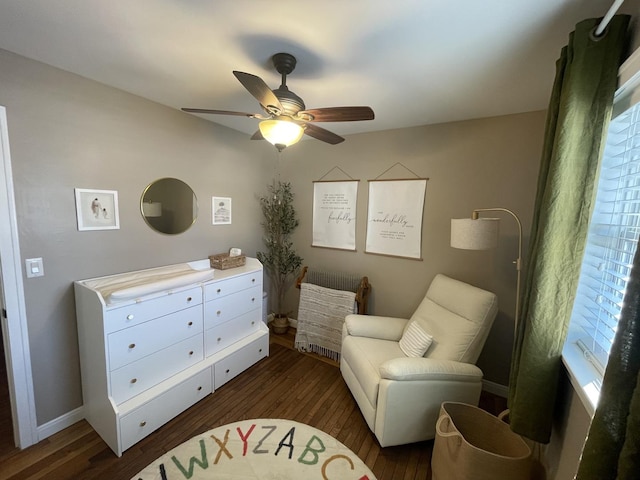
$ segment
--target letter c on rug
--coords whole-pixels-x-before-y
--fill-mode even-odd
[[[325,480],[329,480],[329,479],[326,474],[326,471],[328,464],[339,458],[346,459],[349,464],[351,468],[353,471],[355,467],[353,462],[348,456],[340,454],[337,454],[332,456],[324,462],[324,463],[321,470],[323,479]]]

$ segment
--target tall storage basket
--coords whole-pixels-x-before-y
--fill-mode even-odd
[[[445,402],[441,406],[439,418],[436,425],[436,434],[432,460],[432,480],[530,480],[531,464],[531,450],[521,437],[511,431],[508,425],[496,417],[475,406],[454,402]]]

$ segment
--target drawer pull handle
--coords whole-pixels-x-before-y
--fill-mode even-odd
[[[188,321],[188,326],[192,326],[193,324],[193,323],[191,320],[189,323]]]
[[[255,302],[255,297],[252,297],[251,301],[254,302]]]
[[[136,345],[137,344],[133,343],[129,345],[128,348],[130,349],[134,349]]]
[[[221,315],[221,311],[219,309],[216,313],[217,316],[220,316]]]
[[[134,317],[134,315],[132,314],[128,314],[126,318],[128,320],[132,320]]]
[[[131,384],[135,384],[137,382],[137,378],[132,378],[130,381]]]
[[[221,289],[217,289],[216,293],[221,293]]]
[[[189,354],[190,356],[194,354],[194,351],[190,351]]]
[[[143,421],[139,423],[140,427],[145,427],[146,425],[146,421]]]
[[[255,323],[255,321],[253,321],[252,320],[251,325],[254,325]]]
[[[227,375],[230,371],[230,369],[227,369],[225,373],[227,373]]]
[[[254,278],[252,278],[252,283],[255,283],[256,279]]]
[[[202,390],[202,386],[199,386],[197,389],[197,391],[201,391]]]
[[[260,348],[259,351],[259,353],[262,353],[262,348]]]
[[[222,340],[221,337],[218,337],[217,340],[219,342]]]
[[[188,297],[187,298],[187,302],[191,302],[192,301],[192,297],[190,296]]]

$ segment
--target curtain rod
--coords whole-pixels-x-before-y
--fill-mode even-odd
[[[594,35],[597,37],[601,36],[607,26],[617,11],[623,4],[624,0],[615,0],[614,2],[605,15],[596,29]]]

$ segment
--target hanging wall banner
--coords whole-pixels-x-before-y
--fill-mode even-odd
[[[414,259],[421,259],[422,223],[427,179],[409,179],[405,180],[379,180],[369,182],[369,190],[367,232],[365,253],[370,253],[397,256]]]
[[[313,237],[312,246],[350,250],[355,250],[356,212],[358,181],[320,181],[314,182],[313,215]]]

